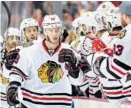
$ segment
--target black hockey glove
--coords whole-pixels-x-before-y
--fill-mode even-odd
[[[79,74],[79,67],[77,65],[77,60],[75,56],[75,55],[72,50],[68,49],[62,49],[59,54],[58,57],[59,62],[64,63],[65,63],[65,66],[68,71],[69,71],[69,76],[70,74],[73,78],[77,78]]]
[[[18,82],[13,81],[15,82],[10,82],[7,88],[7,101],[9,105],[14,106],[16,106],[14,105],[21,103],[17,100],[18,96],[18,87],[22,85]]]
[[[19,59],[19,53],[20,49],[14,49],[16,50],[12,50],[8,53],[7,53],[5,65],[8,70],[10,70],[11,69],[14,62],[17,63]]]
[[[82,70],[83,73],[88,73],[86,72],[91,71],[91,66],[87,60],[86,58],[82,57],[79,61],[79,65],[81,70]]]
[[[76,65],[77,60],[72,50],[68,49],[62,49],[59,54],[58,57],[59,62],[63,63],[66,62],[70,65],[70,66],[75,67]]]

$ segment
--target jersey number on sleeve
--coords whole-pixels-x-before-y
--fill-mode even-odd
[[[122,54],[124,47],[121,45],[115,45],[114,43],[114,54],[117,54],[115,55],[120,56]]]

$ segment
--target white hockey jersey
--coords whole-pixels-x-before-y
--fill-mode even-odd
[[[9,69],[8,71],[5,67],[5,65],[3,65],[3,69],[1,66],[0,73],[0,103],[2,104],[0,104],[2,108],[8,108],[9,106],[7,102],[6,90],[9,82],[9,78],[8,80],[9,77],[5,77],[3,74],[4,71],[6,71],[6,72],[9,76]]]
[[[129,60],[129,56],[131,52],[131,48],[130,44],[131,40],[130,38],[131,30],[130,32],[131,26],[131,24],[124,28],[119,35],[121,37],[114,39],[114,53],[113,57],[108,57],[105,59],[103,61],[100,66],[100,71],[98,72],[103,74],[101,80],[102,85],[103,89],[103,91],[106,97],[111,101],[115,103],[117,103],[125,99],[125,97],[130,97],[131,92],[130,91],[130,81],[129,79],[126,83],[125,78],[126,77],[129,72],[130,74],[131,65],[131,61]]]
[[[53,108],[51,107],[60,108],[70,108],[70,107],[72,100],[71,95],[72,93],[70,80],[74,80],[71,82],[76,82],[77,79],[75,79],[71,78],[68,74],[68,72],[65,68],[65,63],[61,63],[58,61],[58,57],[59,51],[63,48],[69,48],[70,50],[70,46],[62,43],[58,46],[53,55],[50,55],[49,52],[46,47],[44,42],[40,42],[40,43],[35,44],[32,46],[24,49],[20,51],[20,58],[18,61],[18,63],[14,63],[14,67],[11,71],[10,78],[10,82],[13,81],[17,81],[21,83],[23,79],[24,80],[25,80],[23,87],[22,85],[23,102],[22,102],[26,107],[31,108]],[[81,73],[80,77],[82,77],[82,75]],[[79,83],[80,81],[80,80],[78,81]],[[83,78],[80,79],[82,80]]]
[[[131,24],[130,24],[125,28],[124,28],[120,34],[120,37],[116,39],[115,40],[114,49],[114,53],[113,57],[106,58],[102,63],[100,67],[100,71],[102,72],[103,70],[103,74],[108,78],[113,79],[120,79],[127,74],[130,73],[131,67],[131,59],[130,61],[129,57],[131,54],[131,37],[130,39],[131,31]]]

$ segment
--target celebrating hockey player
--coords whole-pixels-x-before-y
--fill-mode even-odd
[[[0,76],[1,80],[0,84],[1,82],[1,95],[0,93],[1,97],[1,103],[2,107],[9,107],[9,105],[7,103],[6,96],[7,98],[6,94],[6,90],[9,82],[9,72],[10,74],[9,70],[7,70],[5,66],[5,62],[4,62],[8,54],[8,52],[10,52],[12,48],[15,48],[20,45],[20,42],[21,38],[19,29],[11,27],[9,27],[6,31],[4,37],[5,44],[5,48],[3,48],[2,53],[2,57],[3,61],[2,64]]]
[[[129,101],[130,99],[130,91],[129,93],[130,88],[130,64],[131,64],[130,60],[129,60],[127,55],[130,55],[130,39],[129,34],[131,33],[130,30],[131,17],[130,19],[131,11],[130,12],[131,2],[128,2],[126,1],[121,3],[119,11],[120,11],[121,15],[121,23],[124,28],[123,29],[119,35],[119,36],[115,41],[114,48],[114,52],[113,57],[104,57],[102,56],[97,59],[96,60],[94,65],[94,69],[96,69],[100,74],[102,71],[103,76],[101,77],[105,78],[118,80],[120,79],[122,80],[120,80],[123,85],[121,86],[125,87],[121,89],[119,86],[119,89],[116,91],[119,91],[119,92],[120,93],[115,95],[117,96],[115,97],[119,96],[119,97],[124,95],[124,97],[128,97]],[[125,80],[125,77],[127,76],[127,80]],[[121,79],[123,79],[124,77],[124,80]],[[114,93],[119,93],[116,92]],[[127,75],[128,73],[129,75]]]
[[[46,39],[39,43],[27,48],[22,49],[19,53],[19,57],[15,63],[13,64],[13,68],[11,69],[9,85],[7,91],[7,100],[10,105],[14,105],[20,103],[17,99],[17,92],[19,85],[20,87],[23,80],[24,84],[21,89],[22,89],[23,99],[22,104],[22,108],[37,108],[35,107],[44,108],[53,108],[51,107],[60,108],[70,108],[72,100],[71,95],[72,93],[70,81],[72,83],[83,82],[79,80],[83,80],[81,72],[80,73],[77,64],[78,59],[77,61],[76,54],[69,48],[71,47],[66,44],[64,44],[60,42],[62,31],[62,25],[61,21],[57,15],[46,15],[43,22],[43,26],[44,32]],[[65,69],[65,63],[66,64],[66,68],[68,69]]]

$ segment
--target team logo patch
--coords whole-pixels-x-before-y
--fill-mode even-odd
[[[53,83],[58,82],[63,76],[63,72],[60,65],[53,61],[47,61],[46,63],[42,64],[38,70],[38,77],[40,78],[43,83],[50,83],[48,82]]]
[[[125,35],[127,31],[126,29],[122,31],[121,31],[118,36],[118,38],[123,39],[121,38],[125,37]]]
[[[2,84],[8,84],[9,83],[9,79],[6,78],[0,74],[0,79],[2,82]]]

